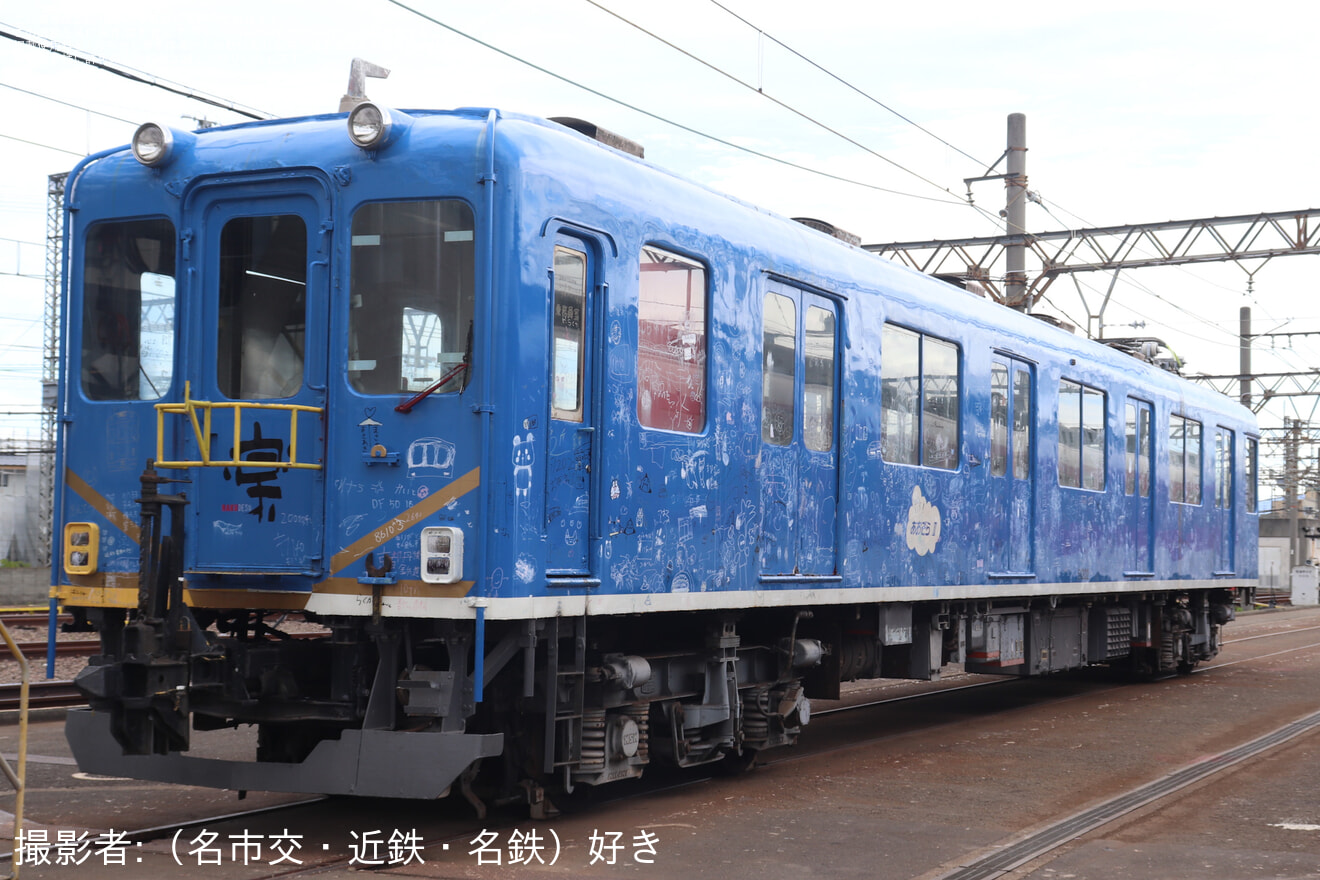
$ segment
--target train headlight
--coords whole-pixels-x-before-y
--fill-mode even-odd
[[[63,536],[63,564],[65,572],[71,575],[87,575],[97,572],[99,550],[99,527],[94,523],[72,522],[65,525]]]
[[[375,151],[383,149],[398,138],[411,127],[412,117],[398,110],[391,110],[371,102],[366,102],[356,106],[347,117],[349,137],[354,144],[362,149]]]
[[[367,101],[355,107],[348,116],[348,125],[349,135],[354,144],[364,149],[375,149],[383,146],[388,139],[393,123],[392,115],[388,109]]]
[[[135,157],[143,166],[154,167],[162,164],[169,158],[174,146],[174,138],[170,128],[149,122],[139,126],[132,139],[132,150]]]
[[[456,583],[462,579],[463,567],[463,532],[458,527],[423,527],[421,534],[421,579],[426,583],[443,584]]]

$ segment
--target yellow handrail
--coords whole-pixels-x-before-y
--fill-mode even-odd
[[[255,403],[247,401],[226,401],[218,402],[195,400],[190,398],[190,382],[185,382],[184,401],[154,404],[157,414],[157,453],[155,465],[160,468],[220,467],[249,468],[253,466],[302,469],[321,469],[321,463],[305,463],[297,461],[298,414],[303,412],[321,414],[325,408],[304,405]],[[247,460],[240,459],[243,410],[261,410],[288,411],[290,415],[290,433],[287,461]],[[196,461],[170,460],[165,459],[165,414],[185,415],[189,419],[202,457]],[[216,409],[229,409],[233,411],[233,459],[216,459],[211,456],[212,411]],[[197,415],[198,410],[204,413],[200,424]]]
[[[19,737],[16,772],[4,758],[0,756],[0,769],[14,787],[16,795],[13,824],[13,872],[10,876],[17,880],[22,859],[22,825],[24,805],[28,728],[30,673],[27,661],[5,625],[0,621],[0,635],[19,664],[20,670]]]

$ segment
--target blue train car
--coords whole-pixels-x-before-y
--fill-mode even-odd
[[[1100,664],[1168,674],[1214,655],[1236,591],[1256,584],[1257,433],[1250,412],[1165,370],[877,258],[819,231],[720,195],[645,163],[637,146],[575,120],[549,121],[482,109],[400,112],[367,103],[345,114],[183,132],[146,124],[130,146],[89,157],[69,177],[55,597],[100,633],[102,651],[77,678],[91,708],[69,713],[68,734],[81,768],[94,772],[233,788],[437,798],[457,784],[474,803],[635,778],[654,762],[693,766],[793,743],[810,717],[810,698],[837,696],[841,681],[877,677],[936,678],[944,666],[1028,676]],[[193,731],[256,725],[252,761],[189,755]],[[309,639],[282,623],[291,612],[323,627]]]

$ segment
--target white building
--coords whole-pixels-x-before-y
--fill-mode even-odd
[[[39,533],[37,520],[38,456],[0,452],[0,560],[34,564],[39,556],[35,548]]]

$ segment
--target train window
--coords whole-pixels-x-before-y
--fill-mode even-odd
[[[1232,432],[1224,428],[1216,428],[1215,436],[1215,507],[1222,509],[1230,509],[1232,505],[1232,471],[1233,455]]]
[[[1007,365],[996,363],[992,365],[991,384],[991,472],[993,476],[1005,476],[1008,470],[1009,434],[1008,420],[1009,416],[1008,388],[1009,384],[1009,371]]]
[[[1126,447],[1125,494],[1149,497],[1150,493],[1152,426],[1151,407],[1149,403],[1129,399],[1126,405]]]
[[[1082,405],[1083,448],[1082,467],[1083,488],[1099,491],[1105,489],[1106,419],[1105,392],[1084,386]]]
[[[1058,412],[1059,447],[1058,460],[1059,484],[1063,486],[1100,491],[1105,488],[1105,416],[1106,408],[1104,392],[1063,378],[1060,382]]]
[[[1030,480],[1033,417],[1032,419],[1031,375],[1030,371],[1019,366],[1014,372],[1013,393],[1013,471],[1015,479]]]
[[[307,235],[305,222],[297,215],[235,217],[222,227],[220,244],[219,315],[217,331],[217,382],[222,394],[231,399],[261,399],[290,397],[302,387],[306,296]]]
[[[89,231],[85,250],[81,352],[81,382],[84,393],[92,400],[153,400],[161,398],[170,386],[173,371],[175,326],[175,231],[172,223],[164,219],[96,223]]]
[[[786,446],[791,443],[794,425],[794,389],[795,379],[797,323],[795,302],[788,297],[774,293],[767,293],[764,302],[763,337],[763,383],[762,440],[773,445]]]
[[[1078,488],[1082,485],[1081,478],[1081,385],[1061,379],[1059,392],[1058,413],[1059,447],[1058,452],[1058,472],[1060,485]]]
[[[438,384],[437,393],[461,391],[470,381],[474,298],[474,221],[470,207],[456,199],[374,203],[363,205],[354,213],[351,240],[351,301],[348,377],[353,389],[366,394],[390,394],[424,390]]]
[[[1177,503],[1201,504],[1201,446],[1202,426],[1199,422],[1177,415],[1171,415],[1169,437],[1170,475],[1170,500]]]
[[[882,458],[889,462],[914,465],[919,464],[919,402],[921,389],[920,378],[920,334],[886,323],[882,332],[881,372],[882,376]]]
[[[816,451],[827,451],[833,449],[835,362],[835,317],[832,311],[816,306],[808,306],[804,316],[804,346],[805,372],[803,391],[803,419],[804,441],[807,448]]]
[[[941,469],[955,469],[957,465],[957,438],[959,403],[958,396],[958,350],[956,345],[930,337],[923,337],[922,353],[923,403],[922,412],[923,464]]]
[[[882,333],[881,373],[882,385],[882,456],[885,461],[903,464],[916,464],[945,469],[956,469],[958,462],[959,378],[959,350],[956,344],[885,323]]]
[[[1245,445],[1244,494],[1247,513],[1257,513],[1257,440],[1247,437]]]
[[[585,254],[562,246],[555,246],[554,263],[553,345],[552,360],[552,415],[555,419],[578,422],[583,421],[583,384],[585,348],[584,343],[586,307],[586,275],[587,259]]]
[[[637,374],[637,411],[640,424],[645,427],[693,433],[704,430],[706,413],[707,329],[707,299],[706,268],[700,263],[648,244],[641,251],[639,269]]]

